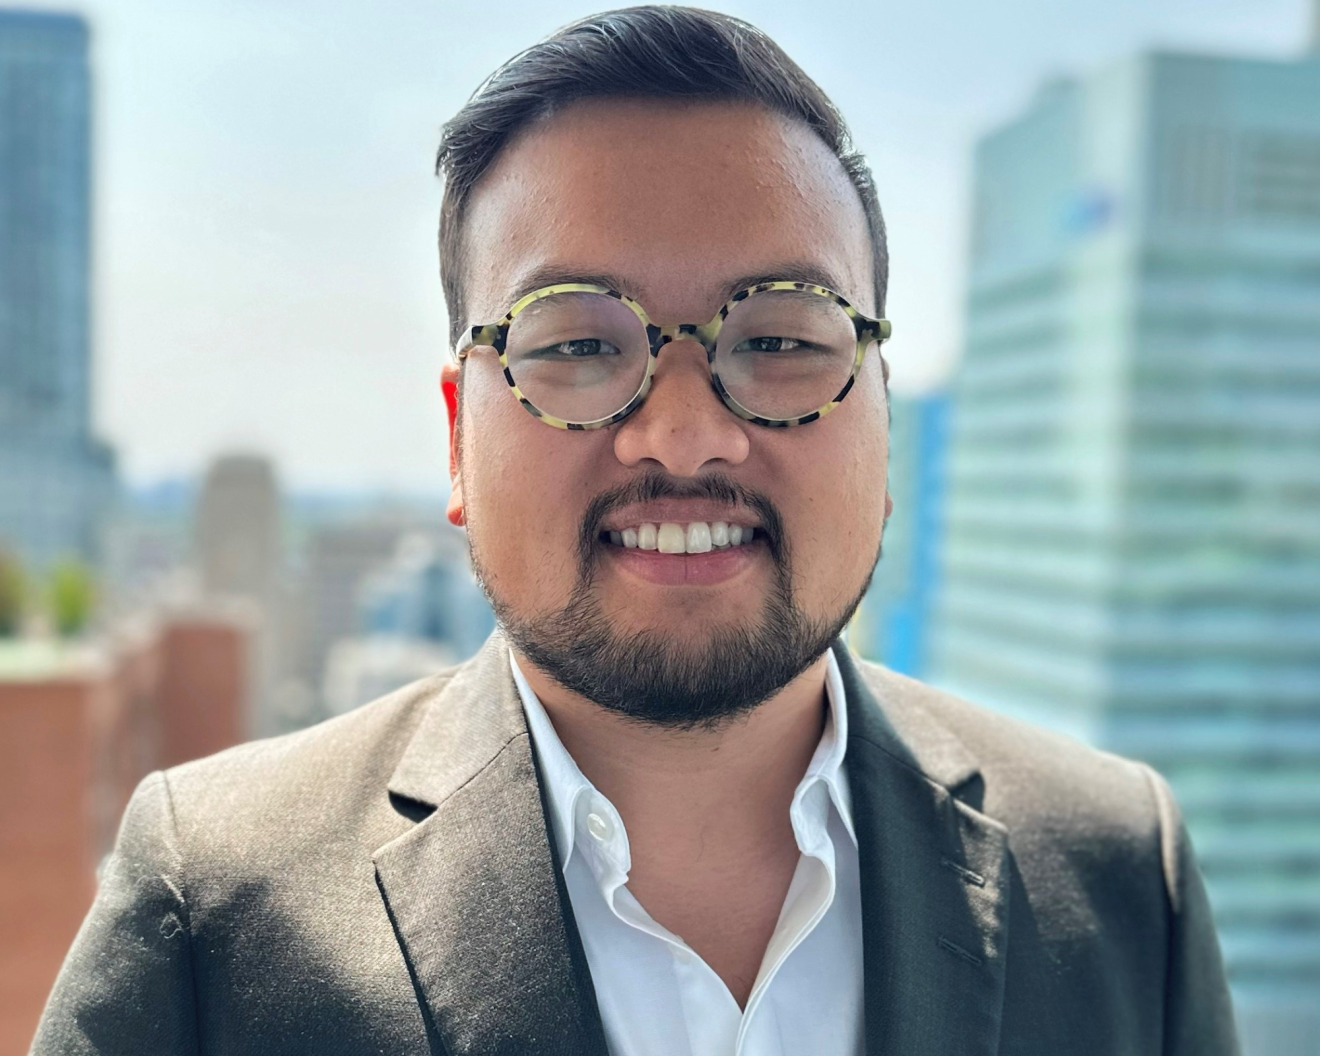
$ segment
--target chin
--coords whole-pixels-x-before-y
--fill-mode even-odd
[[[680,647],[690,644],[694,652],[703,650],[718,633],[737,629],[741,624],[745,630],[751,630],[750,621],[737,617],[747,612],[748,606],[694,606],[688,605],[679,610],[664,612],[651,611],[634,619],[623,613],[617,613],[612,622],[615,633],[621,638],[644,637],[664,641],[672,646]]]

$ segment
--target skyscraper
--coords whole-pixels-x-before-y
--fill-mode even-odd
[[[987,136],[977,150],[966,347],[951,408],[946,544],[933,635],[933,679],[970,697],[1051,724],[1155,765],[1175,786],[1202,861],[1226,954],[1248,1054],[1279,1056],[1320,1053],[1320,54],[1289,62],[1158,54],[1137,57],[1084,79],[1046,84],[1021,117]]]
[[[207,470],[197,502],[194,523],[194,551],[203,589],[209,598],[243,599],[251,606],[256,625],[248,734],[261,736],[282,732],[276,692],[288,657],[286,571],[282,530],[282,499],[271,461],[259,455],[230,454],[215,459]]]
[[[113,460],[109,449],[92,437],[90,425],[90,98],[87,26],[77,16],[0,11],[0,545],[17,550],[25,559],[39,564],[65,554],[95,556],[99,518],[113,491]]]
[[[230,454],[218,458],[209,466],[198,499],[194,526],[197,562],[207,594],[248,597],[267,605],[274,597],[285,571],[283,552],[281,497],[273,466],[268,459],[257,455]]]
[[[948,398],[943,392],[909,397],[890,395],[888,491],[895,504],[884,530],[882,556],[873,575],[872,584],[849,631],[849,643],[860,654],[913,677],[925,676],[929,614],[935,595],[943,496]]]

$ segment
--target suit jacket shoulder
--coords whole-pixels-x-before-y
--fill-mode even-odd
[[[1151,1051],[1198,1055],[1236,1052],[1235,1033],[1223,966],[1205,891],[1178,808],[1165,780],[1149,767],[992,711],[875,664],[852,659],[857,696],[857,731],[850,730],[850,751],[881,753],[933,783],[958,812],[1002,833],[1007,852],[998,882],[1003,894],[1004,973],[999,1053]]]
[[[297,732],[242,744],[211,756],[171,768],[162,774],[172,802],[179,837],[192,870],[203,868],[209,859],[224,867],[235,860],[263,858],[266,867],[276,869],[284,857],[291,865],[304,863],[306,854],[330,854],[346,850],[341,841],[362,840],[373,849],[399,829],[381,793],[429,708],[459,668],[453,668],[418,681],[358,709]]]
[[[343,716],[293,734],[245,744],[147,777],[133,795],[91,910],[58,977],[32,1049],[33,1054],[117,1056],[147,1051],[171,1056],[212,1051],[346,1054],[368,1052],[427,1053],[427,1030],[403,956],[376,886],[371,853],[416,825],[405,804],[393,804],[385,792],[390,775],[456,668],[424,680]]]
[[[969,765],[980,775],[972,794],[978,801],[978,809],[1002,821],[1019,840],[1030,830],[1043,829],[1053,841],[1076,833],[1091,842],[1115,839],[1121,843],[1157,833],[1160,822],[1159,798],[1153,784],[1159,780],[1148,766],[1084,744],[1072,738],[973,704],[952,694],[870,662],[856,661],[859,673],[909,751],[919,751],[930,739],[929,730],[937,727],[951,735],[966,752]]]

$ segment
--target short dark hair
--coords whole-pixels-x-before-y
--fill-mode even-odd
[[[832,101],[772,39],[751,24],[721,13],[678,6],[640,6],[596,14],[573,23],[508,60],[480,85],[460,111],[444,127],[435,169],[445,180],[439,235],[441,278],[450,320],[451,343],[461,338],[465,311],[462,294],[462,220],[471,191],[515,133],[534,120],[578,99],[616,97],[752,102],[801,121],[814,130],[838,158],[861,199],[871,236],[877,314],[883,314],[888,270],[885,229],[871,173],[863,156],[854,149],[846,124]]]

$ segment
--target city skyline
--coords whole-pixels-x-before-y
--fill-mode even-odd
[[[1320,419],[1320,2],[1307,0],[1261,0],[1270,17],[1245,20],[1246,0],[1167,0],[1120,0],[1103,15],[1079,5],[1013,0],[992,16],[959,1],[936,17],[836,1],[807,19],[788,3],[719,5],[763,25],[835,96],[873,163],[891,228],[894,384],[885,555],[847,639],[854,651],[956,695],[1150,765],[1171,783],[1203,867],[1249,1056],[1317,1056],[1320,1001]],[[7,638],[0,643],[0,690],[43,717],[75,659],[110,659],[59,719],[87,732],[103,697],[123,712],[94,746],[101,770],[128,759],[120,779],[251,737],[293,730],[344,712],[475,652],[495,624],[460,533],[443,515],[448,482],[444,412],[436,384],[446,327],[433,257],[440,185],[428,168],[440,123],[489,67],[587,6],[547,14],[524,3],[404,5],[388,23],[358,9],[196,2],[185,14],[159,0],[91,0],[82,15],[0,14],[0,237],[0,377],[0,551],[10,547]],[[83,888],[131,783],[102,784],[56,807]],[[48,561],[82,541],[98,619],[59,623]],[[826,62],[840,27],[892,32],[895,68]],[[49,730],[20,715],[18,758],[39,758]],[[206,733],[180,752],[154,754],[171,727]],[[954,78],[919,69],[923,53],[966,64]],[[99,354],[89,368],[87,302],[97,305]],[[1012,19],[1031,14],[1034,30],[1010,42]],[[116,448],[127,465],[111,510]],[[199,671],[214,684],[212,698],[192,693]],[[39,988],[29,985],[22,1016],[35,1016]]]
[[[80,4],[92,22],[98,145],[97,423],[121,451],[126,477],[136,484],[196,473],[211,457],[234,449],[270,454],[293,488],[437,491],[446,483],[446,436],[436,377],[444,352],[446,326],[435,267],[434,230],[441,188],[429,169],[440,126],[485,73],[515,49],[598,5],[401,5],[388,19],[346,6],[167,5],[157,0]],[[1084,71],[1148,45],[1284,56],[1301,50],[1308,22],[1306,0],[1122,3],[1104,9],[1021,0],[990,12],[955,3],[927,13],[838,2],[808,21],[790,4],[718,4],[770,31],[834,95],[875,167],[891,233],[894,376],[897,389],[918,390],[940,379],[959,348],[967,161],[975,135],[1020,106],[1049,75]],[[839,24],[877,43],[874,68],[832,61]]]

